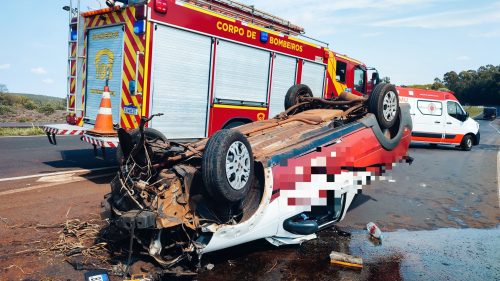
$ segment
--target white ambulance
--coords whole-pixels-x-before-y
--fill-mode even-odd
[[[480,141],[479,123],[469,117],[468,113],[464,110],[459,102],[451,92],[438,91],[403,87],[397,87],[401,103],[409,103],[411,107],[410,113],[412,118],[413,123],[412,142],[429,143],[432,145],[442,144],[455,145],[466,151],[470,151],[473,145],[478,145]]]

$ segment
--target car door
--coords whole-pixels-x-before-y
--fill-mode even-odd
[[[460,144],[462,138],[465,133],[464,130],[464,122],[466,119],[466,114],[458,102],[452,101],[446,101],[447,107],[445,117],[446,119],[445,134],[443,142],[447,143],[456,144]]]
[[[443,102],[436,100],[410,99],[410,103],[412,107],[411,111],[413,124],[412,141],[424,142],[441,143],[443,139],[443,135],[445,131],[444,125],[445,121],[443,114]]]

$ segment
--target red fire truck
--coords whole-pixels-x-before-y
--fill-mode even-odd
[[[79,6],[70,8],[70,31],[68,69],[68,123],[45,126],[50,143],[56,144],[56,135],[82,135],[82,140],[90,143],[95,147],[116,147],[119,140],[115,137],[99,137],[85,133],[94,126],[104,86],[108,84],[111,95],[113,126],[131,130],[137,128],[141,117],[164,112],[149,125],[170,139],[192,139],[208,137],[218,130],[272,117],[284,110],[284,101],[287,90],[295,84],[307,84],[315,96],[329,98],[336,96],[345,90],[360,95],[369,93],[378,79],[378,73],[374,73],[369,82],[366,65],[358,61],[330,51],[327,44],[303,38],[304,29],[285,20],[236,1],[226,0],[142,0],[116,1],[107,0],[108,8],[80,13]]]

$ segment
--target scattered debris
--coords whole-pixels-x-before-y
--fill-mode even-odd
[[[333,232],[342,237],[351,237],[351,233],[347,232],[342,230],[336,226],[333,226]]]
[[[382,232],[376,224],[372,222],[369,222],[366,228],[371,236],[377,239],[381,240],[382,238]]]
[[[214,266],[215,268],[214,264],[210,263],[206,265],[206,268],[209,270],[213,270]]]
[[[340,266],[352,268],[361,269],[363,268],[363,261],[361,257],[357,257],[342,253],[333,251],[330,254],[330,258],[331,264],[339,265]]]

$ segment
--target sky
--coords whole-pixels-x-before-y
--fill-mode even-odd
[[[400,85],[432,83],[435,77],[442,78],[443,74],[451,70],[459,72],[463,70],[476,69],[486,64],[500,65],[500,1],[468,0],[340,0],[333,1],[306,0],[239,0],[257,8],[279,16],[305,28],[306,35],[329,43],[330,49],[350,56],[378,69],[382,77],[387,76],[391,78],[391,82]],[[0,84],[6,84],[10,91],[64,97],[66,92],[68,21],[68,13],[61,8],[68,4],[70,0],[56,0],[44,1],[36,0],[10,1],[4,0],[0,12]],[[105,7],[104,0],[81,0],[81,11],[94,8]]]

